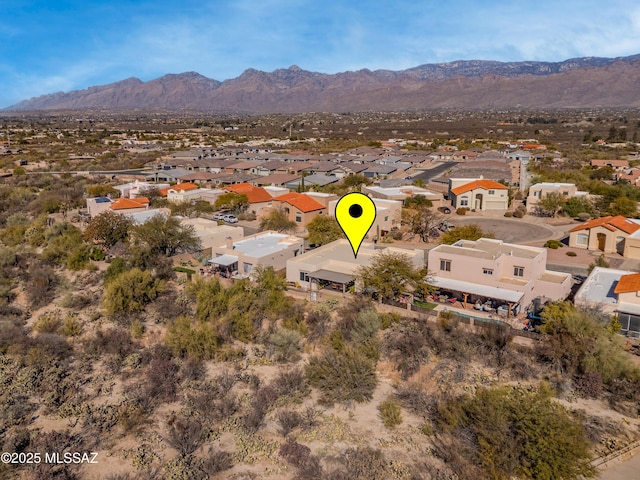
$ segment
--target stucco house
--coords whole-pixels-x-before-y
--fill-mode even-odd
[[[449,199],[454,208],[466,207],[480,211],[493,210],[507,210],[509,204],[508,191],[508,187],[492,180],[482,179],[449,178]]]
[[[265,231],[235,241],[229,237],[224,244],[212,247],[212,258],[208,262],[216,267],[225,276],[250,277],[258,266],[272,267],[276,270],[284,269],[288,260],[300,255],[304,249],[304,239],[298,237],[271,231]]]
[[[420,269],[424,267],[424,251],[419,248],[414,250],[392,247],[377,248],[372,242],[363,242],[355,258],[352,248],[347,239],[340,239],[307,252],[287,261],[286,268],[286,277],[288,282],[298,285],[302,288],[314,291],[321,287],[345,292],[348,287],[354,284],[357,270],[361,267],[368,267],[377,254],[399,254],[406,255],[411,263],[415,268]]]
[[[629,258],[640,258],[640,220],[630,219],[623,216],[608,216],[587,221],[569,230],[569,246],[579,248],[607,253],[617,253]]]
[[[621,333],[630,336],[640,337],[640,273],[623,270],[599,267],[595,267],[581,286],[574,298],[575,305],[590,308],[595,308],[609,315],[617,315],[621,326]]]
[[[561,183],[543,182],[541,183],[535,184],[530,187],[528,196],[526,200],[527,211],[529,212],[534,211],[539,201],[551,193],[557,193],[561,195],[566,199],[577,197],[586,197],[590,194],[585,191],[579,191],[576,185],[571,183]]]
[[[548,300],[563,300],[569,295],[572,284],[571,274],[550,271],[546,269],[547,252],[545,248],[506,243],[500,240],[482,238],[476,241],[461,240],[451,245],[439,245],[428,252],[428,265],[431,276],[429,283],[440,290],[453,293],[465,303],[483,302],[489,300],[498,304],[508,306],[502,310],[506,315],[517,314],[521,309],[529,307],[536,298],[544,298]]]
[[[322,203],[308,195],[294,192],[291,192],[286,194],[275,197],[272,201],[272,208],[279,208],[283,210],[289,220],[296,222],[302,228],[306,227],[311,220],[319,215],[326,214],[327,209]],[[266,208],[263,212],[263,216],[269,215]]]

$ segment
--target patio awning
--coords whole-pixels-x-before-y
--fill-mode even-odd
[[[337,272],[326,270],[317,270],[319,271],[309,273],[309,277],[342,284],[346,284],[352,282],[355,276]]]
[[[435,287],[442,289],[471,294],[483,297],[507,301],[513,303],[520,301],[524,294],[521,292],[498,287],[493,287],[474,283],[451,279],[434,277],[429,283]]]
[[[229,266],[237,262],[238,262],[238,257],[233,255],[225,254],[220,256],[213,258],[209,260],[209,263],[216,264],[222,266]]]

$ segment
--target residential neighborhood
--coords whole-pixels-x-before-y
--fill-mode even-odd
[[[478,421],[496,411],[492,398],[526,417],[517,429],[548,408],[543,424],[563,423],[584,445],[581,472],[624,456],[636,443],[640,339],[640,192],[635,181],[640,145],[613,146],[573,137],[575,148],[565,150],[539,133],[532,139],[528,122],[500,116],[476,136],[448,133],[455,118],[469,130],[470,119],[445,112],[437,127],[421,130],[416,115],[400,114],[391,122],[375,114],[361,116],[304,114],[305,125],[313,125],[318,138],[282,136],[283,116],[263,117],[261,127],[273,135],[239,135],[227,121],[204,128],[176,126],[169,117],[166,132],[150,123],[140,131],[122,120],[117,129],[68,128],[39,137],[13,127],[12,140],[20,139],[22,148],[3,154],[0,193],[0,371],[19,395],[24,409],[0,393],[11,420],[1,424],[11,445],[19,443],[25,424],[46,436],[50,425],[62,425],[55,436],[91,432],[96,445],[111,452],[105,461],[114,472],[174,472],[158,478],[259,478],[319,478],[335,466],[337,478],[350,478],[322,448],[339,455],[341,442],[363,442],[356,455],[375,465],[379,444],[409,465],[416,451],[447,478],[486,478],[473,456],[463,458],[464,470],[442,460],[449,451],[467,452],[467,440],[452,423],[471,398],[483,398]],[[363,214],[356,209],[343,218],[337,203],[348,194],[368,195],[371,216],[357,249],[347,233]],[[389,134],[374,137],[362,126],[362,141],[319,135],[331,128],[351,128],[356,121]],[[37,364],[43,383],[26,385],[21,371]],[[399,470],[398,478],[422,478],[423,470]],[[395,478],[390,467],[365,478]],[[292,452],[308,460],[291,464]],[[445,439],[452,448],[439,446],[435,438]]]

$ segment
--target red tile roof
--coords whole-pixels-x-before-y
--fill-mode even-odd
[[[272,197],[264,188],[260,187],[256,187],[250,184],[246,183],[237,184],[229,185],[223,187],[228,191],[235,193],[246,195],[248,200],[251,204],[271,201]]]
[[[640,229],[640,225],[630,220],[623,216],[608,216],[587,221],[569,230],[569,232],[572,232],[589,229],[600,226],[611,231],[620,230],[630,235]]]
[[[630,274],[624,275],[620,278],[614,289],[614,293],[618,294],[623,293],[634,292],[640,290],[640,273]]]
[[[293,206],[299,210],[305,213],[320,210],[326,207],[312,198],[306,195],[294,192],[291,192],[286,194],[273,198],[273,200],[287,203]]]
[[[452,189],[451,191],[454,195],[458,195],[480,188],[487,190],[492,189],[496,189],[505,190],[509,188],[501,183],[496,182],[492,180],[484,179],[478,179]]]
[[[170,189],[178,192],[181,192],[195,189],[200,188],[196,185],[191,183],[181,183],[168,187],[169,188],[164,188],[159,190],[159,193],[164,196],[168,196],[167,195]]]
[[[113,210],[121,210],[141,208],[146,208],[149,204],[149,200],[144,197],[140,197],[133,199],[123,198],[117,199],[111,204],[109,208]]]

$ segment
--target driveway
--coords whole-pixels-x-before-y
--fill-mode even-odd
[[[523,219],[493,218],[474,216],[460,216],[454,214],[445,216],[447,220],[457,225],[478,224],[483,231],[493,233],[494,237],[508,243],[529,243],[533,241],[544,239],[556,238],[555,231],[547,226],[536,223],[527,222],[526,217]]]

